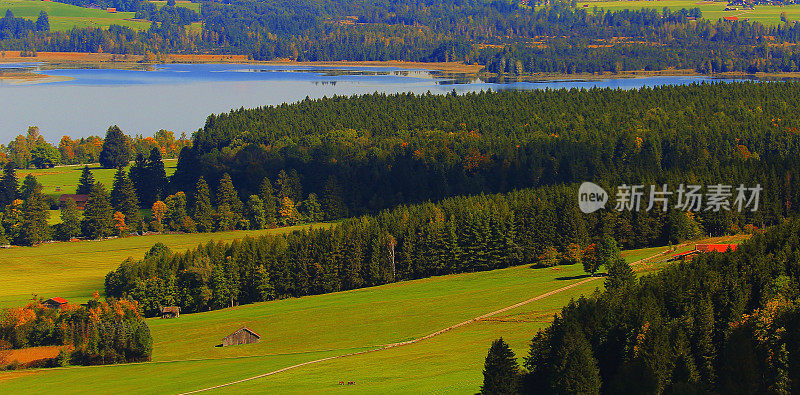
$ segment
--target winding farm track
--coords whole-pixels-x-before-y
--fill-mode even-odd
[[[188,392],[181,394],[182,395],[193,394],[222,388],[270,376],[309,365],[342,358],[376,352],[417,343],[434,337],[460,327],[465,326],[528,304],[565,291],[578,286],[594,281],[603,277],[593,276],[577,282],[548,292],[518,303],[482,315],[453,325],[422,337],[402,342],[388,344],[371,349],[313,360],[290,366],[266,373],[251,377],[218,385]],[[665,254],[665,252],[660,252],[649,257],[631,263],[631,267]],[[686,245],[686,244],[676,246],[676,248]]]

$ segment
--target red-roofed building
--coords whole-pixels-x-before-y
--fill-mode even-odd
[[[55,309],[60,309],[67,305],[68,303],[69,302],[65,299],[60,297],[55,297],[45,301],[42,303],[45,307]]]
[[[694,250],[678,254],[672,256],[669,260],[679,260],[688,259],[697,254],[708,252],[722,252],[735,251],[739,245],[736,244],[697,244]]]
[[[734,16],[726,16],[725,15],[724,20],[733,21],[739,21],[739,18]]]

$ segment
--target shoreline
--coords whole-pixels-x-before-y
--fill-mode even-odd
[[[159,55],[156,59],[150,60],[141,55],[122,55],[106,53],[40,52],[34,57],[22,57],[19,51],[1,51],[0,56],[0,63],[42,63],[40,70],[4,72],[0,68],[0,83],[23,84],[34,84],[72,80],[68,77],[49,76],[44,73],[47,69],[60,68],[102,68],[135,69],[150,68],[165,64],[245,64],[296,67],[335,67],[339,68],[358,67],[383,67],[413,70],[427,70],[445,77],[470,77],[479,78],[487,82],[509,83],[520,82],[589,81],[652,77],[701,77],[728,79],[780,80],[800,79],[800,72],[759,73],[729,72],[710,74],[703,74],[691,69],[669,69],[654,71],[639,70],[618,72],[586,73],[535,73],[517,76],[503,75],[487,72],[482,72],[483,66],[475,64],[470,65],[458,62],[411,62],[394,60],[390,61],[307,61],[301,62],[284,59],[261,61],[249,59],[244,55],[170,54]]]

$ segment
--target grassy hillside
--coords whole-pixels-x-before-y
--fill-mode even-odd
[[[454,324],[587,279],[578,265],[541,269],[518,267],[495,271],[437,277],[339,293],[262,303],[206,313],[186,315],[174,320],[148,320],[154,339],[154,363],[108,367],[74,368],[6,373],[0,374],[0,391],[44,392],[61,382],[72,382],[68,391],[79,392],[137,391],[147,393],[188,391],[254,376],[305,361],[371,349],[380,345],[418,338]],[[528,341],[570,299],[602,287],[602,280],[598,279],[496,316],[449,331],[439,336],[406,346],[333,360],[228,387],[226,391],[247,392],[301,392],[334,390],[340,381],[355,381],[357,390],[371,393],[444,391],[464,393],[477,391],[481,381],[480,370],[490,341],[502,335],[520,356],[525,354]],[[259,344],[223,348],[215,347],[223,337],[244,325],[263,336]],[[625,252],[627,260],[634,260],[665,250],[661,248]],[[662,267],[661,262],[644,268],[652,271]]]
[[[178,251],[196,247],[200,243],[211,241],[229,241],[249,235],[278,234],[302,228],[309,225],[296,226],[269,230],[144,236],[110,240],[44,244],[36,247],[17,247],[0,251],[0,278],[4,284],[0,288],[0,308],[24,304],[34,293],[46,297],[60,296],[76,302],[84,302],[89,299],[94,291],[103,291],[104,277],[110,271],[116,269],[123,260],[129,257],[140,259],[156,242],[162,242],[174,250]],[[315,226],[329,226],[323,224]]]
[[[735,17],[757,21],[769,26],[781,24],[780,14],[785,11],[790,22],[800,20],[800,5],[778,6],[768,6],[762,5],[756,6],[755,10],[744,10],[724,11],[727,6],[727,2],[719,2],[709,1],[701,2],[689,0],[665,0],[663,1],[600,1],[578,2],[578,7],[582,8],[587,4],[590,11],[593,7],[602,8],[606,10],[637,9],[648,8],[660,11],[664,8],[669,8],[674,11],[681,9],[699,8],[702,12],[703,18],[715,21],[724,17]]]
[[[43,186],[43,192],[49,195],[74,194],[78,184],[80,176],[85,165],[72,165],[68,166],[60,166],[49,169],[17,170],[17,177],[21,179],[32,173]],[[98,164],[88,165],[96,181],[102,182],[110,192],[116,170],[101,168]],[[177,159],[165,159],[164,162],[167,176],[171,176],[175,172],[177,164]]]
[[[0,13],[5,14],[5,9],[10,9],[16,17],[23,17],[34,21],[42,10],[47,12],[50,20],[51,30],[56,31],[65,31],[77,27],[97,27],[106,28],[112,24],[126,26],[136,30],[145,30],[149,28],[151,22],[134,20],[134,12],[127,12],[109,13],[104,10],[99,10],[80,7],[54,2],[49,2],[33,0],[0,0]]]

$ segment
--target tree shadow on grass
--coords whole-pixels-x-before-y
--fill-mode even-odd
[[[568,276],[564,276],[555,278],[555,280],[562,280],[560,281],[567,280],[575,280],[588,278],[593,277],[592,275],[588,274],[581,274],[583,275]],[[599,273],[598,275],[594,275],[599,277]]]

